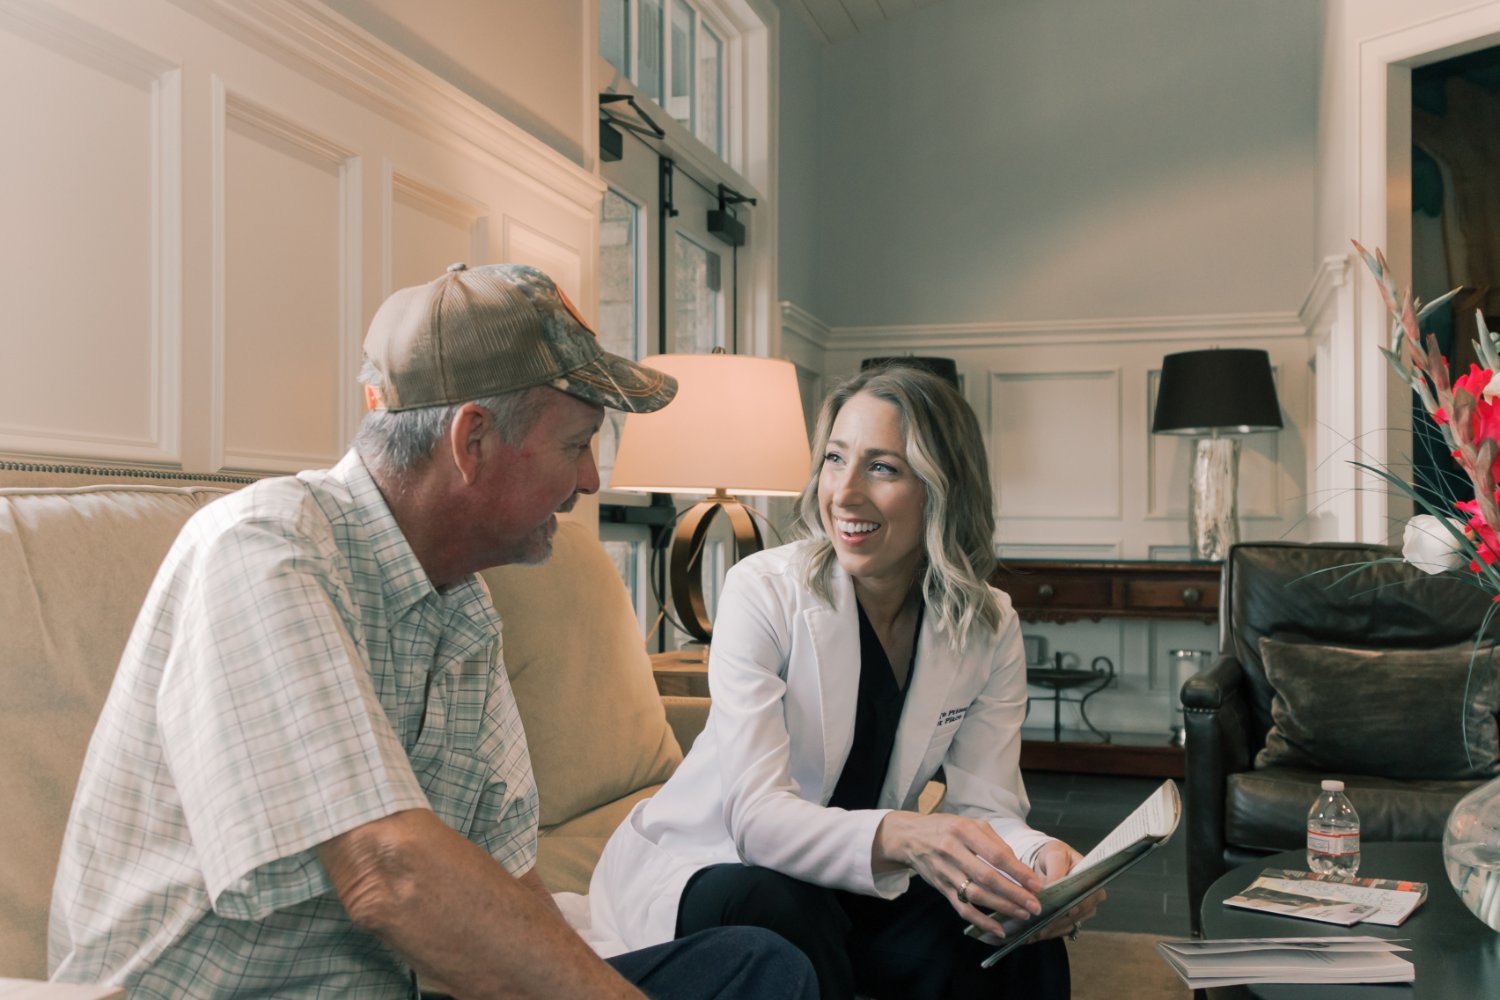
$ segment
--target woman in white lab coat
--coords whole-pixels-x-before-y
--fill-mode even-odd
[[[864,371],[837,387],[823,404],[814,441],[814,468],[798,503],[802,540],[751,556],[731,569],[719,600],[709,664],[712,705],[706,728],[666,787],[634,809],[609,840],[590,886],[591,938],[604,954],[661,942],[713,926],[753,924],[779,931],[813,959],[825,1000],[861,994],[892,997],[1067,996],[1067,954],[1058,940],[1022,947],[985,973],[978,966],[991,949],[961,933],[970,921],[994,933],[1005,916],[1023,916],[1036,907],[1035,890],[1066,873],[1080,857],[1069,846],[1030,829],[1017,757],[1027,697],[1020,626],[1007,597],[985,583],[994,563],[992,491],[978,421],[959,393],[943,379],[906,365]],[[944,804],[932,815],[916,812],[918,796],[941,766],[946,786]],[[1069,931],[1098,905],[1092,899],[1043,933],[1051,938]]]

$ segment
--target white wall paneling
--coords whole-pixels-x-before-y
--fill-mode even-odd
[[[1058,559],[1081,560],[1109,560],[1122,558],[1120,542],[1088,544],[1070,544],[1054,542],[1044,542],[1030,543],[1010,541],[997,545],[997,554],[1000,559]]]
[[[989,440],[991,473],[999,516],[1009,519],[1114,519],[1120,517],[1121,419],[1120,373],[1118,369],[991,373]],[[1086,414],[1093,419],[1067,420],[1065,414]]]
[[[1306,480],[1309,485],[1307,502],[1308,536],[1311,540],[1326,541],[1353,538],[1358,518],[1357,491],[1360,482],[1353,461],[1363,458],[1355,416],[1356,381],[1347,374],[1356,370],[1353,314],[1355,289],[1351,280],[1352,262],[1348,255],[1325,257],[1302,308],[1301,317],[1309,332],[1309,364],[1308,420],[1310,447]]]
[[[214,351],[217,392],[214,401],[218,468],[289,471],[335,463],[350,431],[343,420],[353,389],[345,347],[357,339],[363,318],[348,307],[358,301],[360,235],[360,165],[356,153],[315,129],[293,121],[285,111],[268,109],[229,91],[216,79],[215,203],[217,266]]]
[[[0,298],[6,303],[0,369],[0,451],[170,464],[179,458],[179,374],[181,342],[181,74],[175,59],[42,3],[13,0],[0,6],[0,118],[7,150],[0,162]]]
[[[1072,555],[1076,547],[1117,546],[1116,558],[1163,558],[1187,544],[1186,507],[1190,442],[1150,435],[1155,383],[1165,354],[1220,346],[1267,349],[1275,373],[1285,426],[1283,431],[1250,436],[1242,444],[1240,495],[1242,538],[1306,538],[1305,507],[1309,421],[1307,388],[1309,348],[1302,321],[1295,313],[1265,313],[1210,316],[1125,317],[1105,320],[973,323],[914,327],[832,328],[825,337],[825,367],[831,377],[856,369],[864,356],[907,353],[953,357],[965,379],[967,395],[987,433],[998,508],[997,544],[1004,552],[1020,541],[1037,557]]]
[[[790,302],[782,301],[780,305],[781,317],[779,343],[781,356],[793,363],[796,368],[804,415],[810,434],[815,430],[816,416],[824,395],[829,385],[823,374],[825,367],[825,347],[830,332],[827,326],[806,310]]]
[[[531,265],[550,275],[567,296],[576,301],[581,300],[584,273],[582,251],[512,217],[507,216],[503,223],[503,248],[501,254],[503,260]]]
[[[427,282],[439,275],[433,269],[433,261],[445,259],[471,265],[488,262],[490,258],[488,228],[490,213],[489,208],[471,196],[450,190],[404,173],[388,165],[385,170],[389,229],[382,244],[388,257],[384,289],[393,290]]]
[[[466,157],[484,159],[490,169],[513,182],[531,187],[536,196],[572,205],[577,212],[592,216],[602,188],[596,178],[536,137],[394,49],[376,40],[317,0],[257,0],[252,5],[239,0],[171,0],[185,10],[220,27],[224,35],[249,40],[271,52],[308,81],[334,87],[384,119]],[[558,39],[535,38],[533,44],[542,48]],[[572,37],[561,40],[571,46]]]
[[[193,471],[287,471],[336,460],[362,412],[355,380],[361,340],[371,315],[392,288],[429,280],[455,259],[484,264],[512,254],[553,272],[586,314],[594,311],[599,180],[537,138],[313,0],[114,0],[0,0],[0,128],[11,154],[1,159],[0,289],[9,305],[0,378],[0,452],[153,464]]]

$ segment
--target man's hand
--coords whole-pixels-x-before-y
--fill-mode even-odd
[[[1046,884],[1051,884],[1069,873],[1082,857],[1078,852],[1062,841],[1054,840],[1044,845],[1038,852],[1034,860],[1036,868]],[[1083,900],[1036,934],[1034,940],[1043,940],[1071,933],[1087,919],[1093,916],[1107,895],[1104,889],[1100,889]]]
[[[498,862],[426,810],[409,810],[366,824],[319,845],[317,853],[352,920],[399,952],[422,976],[442,982],[454,995],[466,998],[575,996],[641,1000],[643,995],[597,957],[563,919],[534,873],[514,879]]]
[[[1005,936],[1000,920],[1008,917],[1029,918],[1041,909],[1034,892],[1045,884],[1036,872],[1020,863],[1009,846],[987,822],[943,813],[925,814],[899,811],[885,815],[875,833],[873,864],[877,871],[907,866],[947,897],[957,913],[980,929],[1001,938]]]

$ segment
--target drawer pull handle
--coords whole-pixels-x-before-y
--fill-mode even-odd
[[[1054,587],[1050,584],[1044,583],[1039,586],[1037,593],[1040,599],[1044,601],[1050,600],[1054,596],[1055,592]]]
[[[1182,593],[1183,601],[1187,604],[1192,605],[1196,605],[1202,600],[1202,593],[1198,587],[1185,587]]]

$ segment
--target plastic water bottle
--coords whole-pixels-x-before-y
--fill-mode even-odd
[[[1309,811],[1307,823],[1307,861],[1310,871],[1353,877],[1360,866],[1360,828],[1358,815],[1344,792],[1344,782],[1336,780],[1323,780],[1321,786],[1323,791]]]

